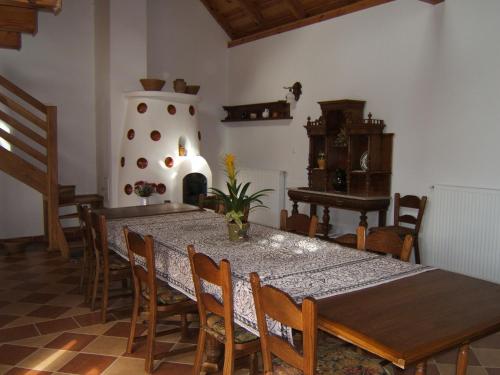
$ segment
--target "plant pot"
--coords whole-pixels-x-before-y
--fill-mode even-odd
[[[228,225],[228,231],[229,239],[232,241],[236,241],[246,239],[248,238],[248,231],[250,227],[250,223],[247,222],[243,224],[242,228],[239,227],[239,225],[233,222],[229,222]]]
[[[145,206],[149,204],[149,197],[141,197],[141,205]]]
[[[318,166],[318,168],[321,169],[325,169],[326,165],[326,160],[324,159],[319,159],[317,160]]]

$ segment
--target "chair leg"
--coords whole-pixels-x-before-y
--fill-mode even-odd
[[[201,371],[202,367],[203,356],[205,351],[206,337],[206,333],[204,329],[200,328],[199,333],[198,341],[194,363],[194,366],[193,375],[199,375]]]
[[[139,314],[140,302],[140,294],[138,291],[138,287],[134,288],[134,300],[131,320],[130,327],[129,339],[128,340],[126,352],[129,354],[133,352],[133,346],[136,335],[136,327]]]
[[[106,319],[108,306],[109,288],[109,275],[108,270],[104,269],[103,272],[103,284],[102,291],[101,312],[101,321],[103,324],[106,323]]]
[[[81,267],[80,270],[81,274],[80,275],[80,293],[83,293],[84,285],[84,281],[86,278],[85,276],[89,277],[88,276],[88,274],[86,274],[87,270],[87,256],[85,250],[84,251]]]
[[[258,373],[258,356],[256,352],[249,355],[249,375],[257,375]]]
[[[189,335],[188,327],[187,314],[183,313],[180,315],[181,321],[181,337],[182,339],[186,339]]]
[[[148,328],[146,343],[145,369],[148,374],[152,373],[154,364],[155,341],[156,331],[156,322],[157,318],[156,315],[156,311],[150,309],[149,317]]]
[[[95,304],[97,296],[100,274],[100,262],[96,261],[94,276],[92,292],[91,306],[91,310],[94,311],[95,309]]]
[[[415,258],[415,262],[416,264],[420,264],[421,261],[420,256],[418,241],[418,235],[415,235],[414,238],[414,242]]]
[[[92,296],[93,287],[95,275],[95,267],[92,261],[90,261],[88,267],[89,268],[88,275],[88,279],[87,281],[85,295],[85,300],[84,298],[85,303],[90,303]]]

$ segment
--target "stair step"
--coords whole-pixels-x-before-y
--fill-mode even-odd
[[[73,202],[75,198],[75,192],[76,186],[74,185],[59,185],[59,205]]]
[[[102,207],[103,203],[103,196],[96,194],[87,194],[85,195],[75,195],[73,200],[71,202],[67,202],[61,203],[58,205],[61,207],[74,205],[78,204],[82,204],[91,205],[91,206],[96,208],[98,207]]]
[[[71,213],[69,214],[59,215],[59,219],[61,220],[70,219],[74,219],[79,217],[78,214],[79,213]]]

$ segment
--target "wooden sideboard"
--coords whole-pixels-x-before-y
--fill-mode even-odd
[[[301,202],[310,204],[310,215],[317,215],[317,205],[324,207],[322,222],[318,231],[327,239],[330,226],[330,221],[329,208],[336,208],[360,212],[360,220],[359,225],[367,226],[367,212],[378,211],[378,226],[385,226],[386,220],[386,212],[390,203],[390,196],[365,196],[351,195],[333,192],[316,191],[306,187],[292,188],[288,189],[288,195],[293,204],[292,213],[298,213],[298,202]]]

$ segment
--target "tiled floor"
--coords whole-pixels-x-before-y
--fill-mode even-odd
[[[124,355],[129,327],[128,312],[123,306],[129,304],[129,300],[114,301],[108,323],[100,324],[99,312],[92,313],[83,303],[83,298],[79,293],[79,271],[77,263],[65,261],[54,253],[47,253],[41,248],[31,246],[31,250],[22,254],[5,255],[0,248],[0,374],[19,375],[72,374],[90,375],[107,374],[131,375],[144,373],[143,346],[131,355]],[[469,357],[468,375],[500,375],[500,333],[473,343]],[[183,375],[191,374],[194,351],[158,361],[155,374]],[[454,375],[456,350],[438,356],[429,362],[428,375]],[[161,338],[160,350],[167,350],[181,346],[192,345],[196,342],[196,329],[192,329],[190,339],[181,342],[179,335],[175,334]]]

